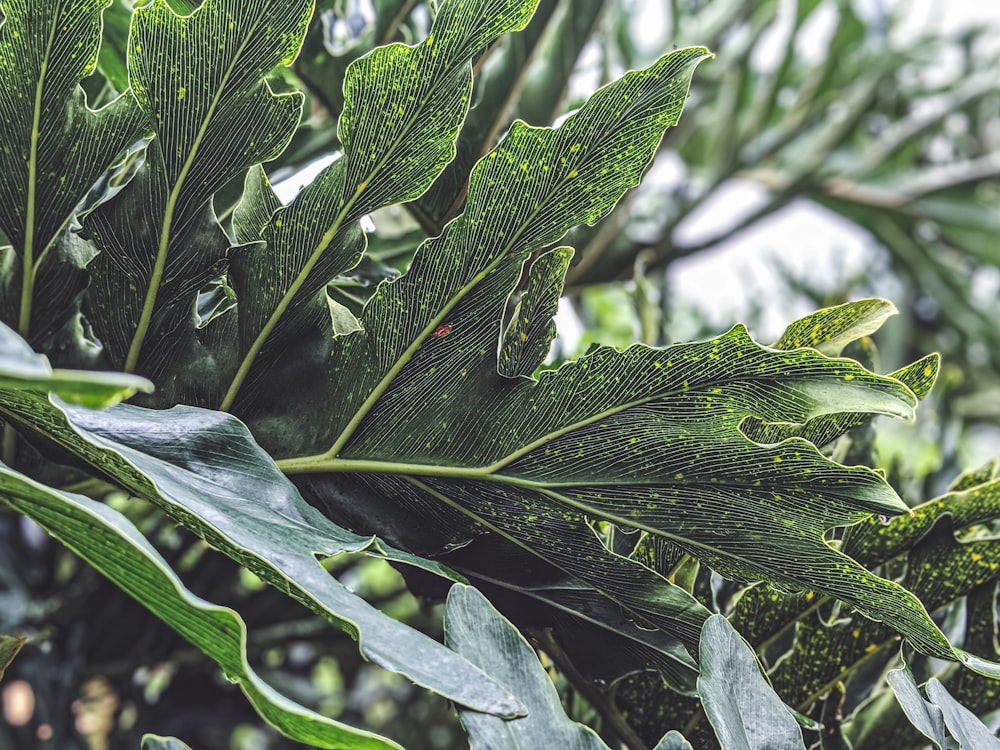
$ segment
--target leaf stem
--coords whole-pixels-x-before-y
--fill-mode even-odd
[[[304,284],[321,257],[340,229],[354,204],[365,189],[366,182],[356,186],[352,195],[345,203],[286,292],[281,298],[241,361],[240,365],[229,386],[219,407],[219,411],[229,411],[233,404],[259,353]]]

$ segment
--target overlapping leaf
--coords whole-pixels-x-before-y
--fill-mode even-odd
[[[704,56],[704,49],[686,49],[667,55],[647,70],[633,72],[601,90],[559,129],[536,129],[520,124],[473,170],[466,212],[418,251],[406,276],[379,288],[361,315],[363,330],[335,341],[326,422],[316,425],[318,454],[280,462],[285,471],[313,475],[348,472],[350,481],[385,491],[373,474],[409,477],[392,485],[397,504],[411,510],[444,504],[471,516],[574,576],[593,582],[598,567],[554,550],[557,528],[580,532],[593,517],[668,538],[725,574],[821,591],[849,602],[870,617],[891,622],[925,652],[955,658],[955,653],[914,596],[831,548],[823,539],[830,527],[858,522],[872,513],[896,514],[907,510],[877,472],[834,465],[803,439],[766,447],[749,441],[738,428],[748,415],[770,422],[800,423],[827,413],[866,412],[909,415],[917,399],[900,381],[871,374],[855,362],[828,358],[811,349],[782,352],[757,346],[740,326],[715,340],[658,350],[635,346],[623,352],[604,349],[534,380],[499,375],[497,350],[500,322],[527,253],[557,240],[570,226],[598,221],[638,179],[668,125],[676,121],[693,65]],[[626,592],[609,577],[602,589],[641,620]],[[467,528],[440,525],[442,545],[467,543]]]
[[[400,747],[392,741],[324,717],[284,697],[259,678],[246,659],[246,625],[234,610],[209,603],[189,591],[162,557],[122,514],[107,505],[82,496],[58,491],[40,484],[0,464],[0,497],[5,504],[35,521],[175,629],[220,665],[228,678],[237,683],[261,716],[287,736],[315,747],[328,748],[345,747],[379,749]],[[144,742],[143,747],[181,748],[180,742]]]
[[[777,750],[805,750],[800,729],[791,711],[785,706],[764,677],[752,649],[721,615],[715,615],[706,622],[701,638],[701,659],[702,671],[698,681],[699,695],[722,747],[728,750],[754,750],[766,748]]]
[[[339,121],[339,137],[343,151],[341,158],[317,177],[287,208],[277,210],[263,231],[257,227],[236,227],[247,239],[263,238],[268,245],[253,245],[233,254],[232,279],[240,301],[240,365],[221,407],[230,409],[266,343],[280,326],[297,314],[316,319],[328,314],[324,295],[316,296],[331,278],[355,266],[364,250],[365,239],[356,222],[361,216],[380,207],[415,198],[425,190],[455,154],[454,141],[468,109],[472,86],[470,59],[501,34],[524,28],[538,0],[451,0],[441,5],[428,39],[413,48],[398,43],[377,49],[349,66],[344,83],[345,106]],[[246,200],[268,199],[259,190]]]
[[[95,70],[101,35],[101,14],[111,0],[4,0],[0,5],[0,161],[0,237],[5,235],[12,247],[0,247],[0,258],[13,253],[7,262],[16,272],[4,279],[13,287],[4,291],[0,305],[0,318],[31,340],[39,340],[56,329],[71,316],[73,299],[82,290],[84,258],[68,246],[73,241],[66,236],[75,208],[117,154],[141,135],[142,118],[131,96],[125,95],[97,112],[89,108],[78,82]]]
[[[905,566],[900,582],[932,612],[955,601],[985,584],[1000,578],[1000,542],[990,537],[959,541],[957,533],[1000,518],[1000,484],[994,480],[952,493],[914,508],[914,515],[896,518],[887,526],[872,518],[850,529],[841,549],[866,566],[875,567],[902,555]],[[893,643],[895,634],[889,625],[858,617],[841,617],[830,623],[815,610],[821,600],[812,593],[796,597],[758,589],[744,593],[732,617],[739,628],[760,647],[775,638],[784,628],[799,620],[793,649],[772,672],[772,680],[782,696],[797,706],[805,706],[837,681],[845,679],[858,665]],[[977,662],[978,658],[967,654],[963,659]]]
[[[411,679],[459,703],[483,711],[505,715],[517,714],[521,707],[485,675],[435,641],[387,617],[350,592],[324,570],[315,557],[362,551],[447,576],[447,569],[339,528],[305,503],[237,419],[225,414],[184,407],[155,412],[124,404],[100,413],[69,406],[58,407],[42,395],[6,390],[0,396],[0,415],[59,444],[134,494],[150,499],[171,516],[261,577],[359,640],[362,653],[381,667],[405,674]]]
[[[179,16],[165,0],[158,0],[134,10],[128,48],[129,81],[155,137],[148,147],[145,162],[129,186],[89,216],[84,225],[102,252],[91,265],[93,281],[89,297],[89,314],[115,368],[149,374],[157,381],[168,371],[177,352],[192,348],[195,328],[194,303],[198,291],[222,272],[230,243],[216,221],[210,198],[217,190],[245,173],[249,166],[280,155],[298,124],[303,96],[297,93],[274,95],[263,77],[275,66],[290,63],[297,53],[313,5],[309,0],[207,0],[189,15]]]

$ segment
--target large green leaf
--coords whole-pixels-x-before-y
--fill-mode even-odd
[[[554,685],[539,662],[535,653],[521,634],[491,606],[484,596],[473,588],[459,584],[453,586],[448,596],[445,626],[445,636],[447,644],[496,679],[523,702],[528,711],[526,716],[508,720],[469,710],[460,710],[460,718],[473,748],[536,748],[549,747],[570,750],[607,750],[607,746],[590,728],[572,721],[566,716]]]
[[[162,557],[122,514],[107,505],[79,495],[57,491],[36,482],[0,464],[0,501],[36,522],[166,622],[220,665],[229,679],[237,683],[261,716],[287,736],[315,747],[330,748],[392,748],[400,747],[390,740],[343,724],[319,715],[287,699],[261,680],[247,661],[245,623],[233,610],[209,603],[189,591]],[[172,747],[162,742],[148,746]]]
[[[473,666],[428,637],[380,613],[329,575],[316,558],[351,552],[364,552],[447,576],[447,569],[339,528],[306,503],[253,440],[244,425],[230,415],[182,406],[159,412],[123,404],[100,413],[55,403],[28,392],[4,391],[0,393],[0,414],[65,448],[132,493],[152,501],[172,517],[260,576],[358,640],[362,653],[381,667],[404,674],[415,682],[477,710],[506,715],[518,714],[520,707],[509,695]]]
[[[748,415],[773,423],[801,423],[823,414],[870,411],[908,417],[917,399],[897,380],[877,376],[848,360],[830,359],[809,348],[783,352],[757,346],[741,326],[712,341],[657,350],[639,346],[623,351],[604,349],[534,379],[499,375],[497,341],[508,297],[521,275],[526,254],[554,242],[573,225],[598,221],[639,177],[668,126],[677,120],[692,68],[706,54],[701,48],[676,51],[600,90],[558,129],[530,128],[520,123],[472,172],[467,211],[418,251],[407,274],[378,288],[360,317],[363,330],[335,339],[329,385],[322,394],[308,393],[310,408],[322,416],[306,434],[282,430],[279,451],[312,447],[316,453],[279,462],[285,472],[306,475],[318,503],[351,514],[335,496],[345,492],[393,497],[399,514],[437,518],[439,546],[468,543],[469,525],[453,521],[456,509],[582,580],[594,581],[601,566],[558,543],[566,532],[584,533],[589,517],[668,538],[724,574],[819,591],[845,600],[870,617],[890,622],[927,653],[953,658],[957,655],[914,596],[833,549],[823,538],[831,527],[856,523],[874,513],[894,515],[907,510],[879,474],[863,467],[847,468],[829,461],[803,439],[765,446],[751,442],[739,430]],[[643,622],[614,576],[601,586]]]
[[[31,341],[46,335],[68,319],[71,301],[81,290],[83,259],[65,246],[67,232],[76,207],[118,153],[141,135],[142,118],[130,94],[97,111],[90,110],[78,82],[95,70],[101,34],[101,13],[111,0],[4,0],[0,5],[0,159],[0,231],[13,245],[0,248],[0,264],[14,276],[4,281],[21,288],[5,290],[0,305],[0,317]]]
[[[344,83],[345,105],[338,124],[343,156],[321,174],[286,208],[278,209],[266,227],[236,225],[237,235],[246,241],[262,237],[267,243],[248,246],[233,254],[232,281],[240,300],[239,313],[241,363],[222,402],[222,409],[230,409],[268,340],[279,330],[285,333],[270,350],[271,363],[288,348],[288,324],[296,315],[314,320],[332,333],[324,290],[327,281],[358,264],[366,244],[356,220],[379,207],[413,199],[423,193],[455,154],[455,139],[468,110],[472,86],[470,59],[499,35],[525,27],[538,0],[451,0],[441,5],[427,40],[413,48],[399,43],[379,48],[349,66]],[[245,200],[260,201],[262,191],[254,191]],[[243,214],[261,213],[247,208]]]
[[[90,266],[93,280],[88,299],[89,314],[114,368],[145,373],[159,383],[178,357],[187,356],[196,344],[194,302],[198,291],[222,272],[230,242],[217,223],[210,199],[216,191],[245,173],[249,166],[273,158],[283,151],[298,124],[303,98],[299,93],[275,95],[263,78],[275,66],[289,64],[297,53],[312,9],[312,0],[207,0],[189,15],[178,15],[165,0],[157,0],[134,10],[129,40],[128,59],[130,85],[155,137],[148,146],[145,161],[130,185],[88,217],[84,226],[102,251]]]

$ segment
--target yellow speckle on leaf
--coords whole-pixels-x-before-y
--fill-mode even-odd
[[[568,174],[569,179],[570,178],[574,178],[578,176],[578,174],[577,170],[571,170]]]

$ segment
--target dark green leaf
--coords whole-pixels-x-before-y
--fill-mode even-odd
[[[0,33],[0,175],[0,232],[12,243],[19,289],[0,303],[0,312],[22,336],[34,342],[37,333],[51,333],[44,319],[56,316],[65,320],[64,310],[80,290],[79,284],[67,283],[60,265],[68,263],[79,277],[83,267],[81,260],[58,249],[61,236],[67,232],[76,207],[117,154],[142,134],[143,120],[130,94],[95,112],[89,108],[79,82],[95,69],[101,35],[101,13],[111,0],[3,0]],[[48,277],[44,291],[37,286]]]
[[[572,721],[565,714],[554,686],[529,645],[517,630],[492,607],[482,594],[470,587],[459,584],[452,587],[448,597],[445,625],[446,643],[460,654],[489,674],[521,701],[527,709],[527,715],[509,720],[460,708],[460,716],[473,748],[536,748],[549,747],[570,750],[606,750],[607,746],[590,728]]]
[[[701,674],[698,681],[699,697],[721,745],[728,750],[805,750],[800,729],[791,711],[785,706],[764,677],[752,649],[721,615],[713,615],[706,623],[701,636]]]
[[[114,366],[129,372],[139,370],[159,381],[169,370],[174,358],[194,345],[194,301],[200,289],[220,273],[218,265],[229,251],[229,241],[217,223],[211,204],[212,194],[244,174],[249,166],[280,155],[298,124],[303,98],[299,93],[275,95],[263,78],[274,66],[289,64],[296,55],[312,9],[311,0],[206,0],[191,15],[179,16],[165,0],[156,0],[135,10],[129,40],[129,81],[155,138],[149,143],[145,162],[129,186],[86,218],[85,227],[102,251],[89,268],[94,276],[89,298],[89,314]]]
[[[522,28],[530,18],[538,0],[452,0],[441,5],[427,40],[413,48],[399,43],[379,48],[350,64],[344,83],[345,106],[338,125],[343,156],[318,176],[287,208],[278,210],[260,236],[267,242],[234,252],[231,277],[239,299],[241,362],[222,404],[224,411],[230,409],[267,341],[295,313],[314,321],[328,315],[322,290],[330,279],[356,266],[365,248],[365,238],[355,222],[376,208],[419,197],[455,154],[455,138],[468,110],[472,84],[470,58],[499,35]],[[272,361],[285,351],[279,344],[269,355]],[[251,228],[237,228],[238,235],[253,236]],[[246,208],[239,215],[260,214],[258,209]],[[247,202],[259,201],[259,196],[248,195]]]

